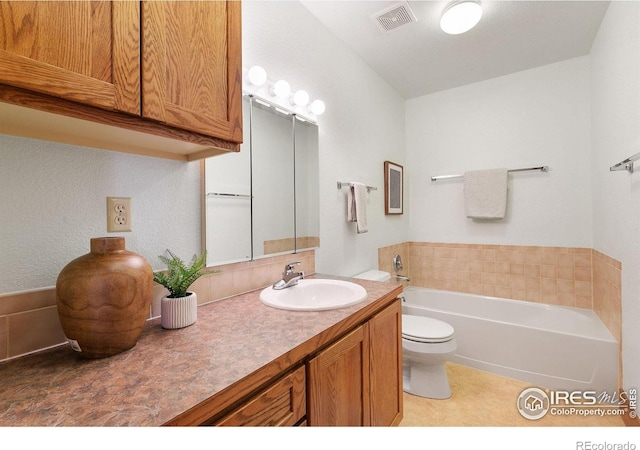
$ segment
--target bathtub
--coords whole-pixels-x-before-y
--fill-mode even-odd
[[[403,313],[430,317],[447,322],[454,327],[457,344],[457,350],[451,361],[459,364],[556,390],[592,390],[598,392],[616,392],[618,375],[618,343],[593,311],[584,309],[541,304],[426,288],[410,287],[404,289],[402,306]]]

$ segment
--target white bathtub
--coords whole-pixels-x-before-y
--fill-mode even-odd
[[[618,358],[618,343],[593,311],[583,309],[534,303],[425,288],[407,287],[403,294],[403,314],[421,315],[445,321],[454,327],[458,347],[452,362],[556,390],[593,390],[599,392],[615,392],[617,388]]]

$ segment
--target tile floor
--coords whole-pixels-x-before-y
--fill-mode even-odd
[[[528,420],[521,416],[516,407],[517,398],[525,388],[532,387],[529,383],[503,377],[448,362],[447,367],[453,397],[445,400],[428,399],[404,393],[404,417],[399,426],[408,427],[447,427],[482,426],[493,427],[502,426],[525,427],[539,426],[544,427],[603,427],[624,426],[623,419],[619,416],[600,417],[594,416],[585,417],[576,415],[556,416],[549,414],[538,420]]]

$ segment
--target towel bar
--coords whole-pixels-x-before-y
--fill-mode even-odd
[[[634,173],[634,161],[640,159],[640,153],[636,153],[638,154],[633,155],[617,164],[610,167],[610,171],[615,171],[626,170],[630,173]]]
[[[344,188],[342,187],[347,187],[351,185],[351,183],[349,182],[339,182],[338,180],[337,184],[337,188],[340,189]],[[367,184],[366,189],[367,187],[367,192],[369,192],[372,190],[377,190],[377,188],[372,186],[368,186]]]
[[[510,169],[506,172],[512,173],[510,172],[535,171],[547,172],[550,168],[547,166],[541,166],[537,167],[526,168],[516,169]],[[457,174],[453,175],[432,176],[430,181],[435,181],[443,179],[449,179],[460,178],[464,176],[463,174]]]
[[[212,196],[230,198],[252,198],[252,196],[247,194],[224,193],[213,192],[209,192],[211,193],[207,193],[207,197]]]

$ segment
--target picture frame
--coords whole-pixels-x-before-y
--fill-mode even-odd
[[[384,177],[385,199],[385,215],[394,215],[403,214],[403,166],[389,161],[384,161]]]

